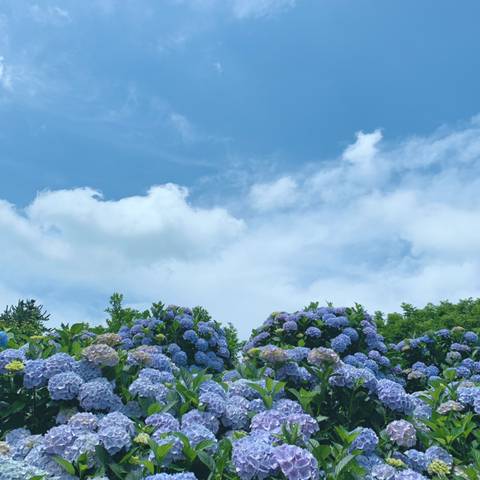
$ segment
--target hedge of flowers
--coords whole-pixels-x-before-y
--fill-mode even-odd
[[[17,346],[14,338],[0,334],[0,479],[62,480],[89,479],[167,480],[366,479],[377,480],[480,479],[480,346],[477,334],[458,327],[387,345],[372,319],[361,307],[347,308],[320,307],[314,304],[297,313],[274,312],[245,344],[241,358],[234,362],[222,327],[201,313],[178,307],[166,307],[154,318],[142,319],[117,331],[98,335],[83,330],[81,325],[65,326],[55,332]]]

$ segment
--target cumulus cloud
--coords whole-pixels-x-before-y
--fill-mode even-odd
[[[289,176],[285,176],[271,183],[266,183],[254,184],[251,188],[249,194],[250,203],[253,208],[259,211],[263,212],[285,208],[294,205],[297,197],[297,185],[294,179]]]
[[[204,304],[218,320],[235,322],[244,336],[273,310],[300,308],[311,300],[332,301],[337,305],[361,302],[371,310],[395,310],[404,301],[420,305],[429,302],[478,295],[480,287],[480,122],[476,119],[455,130],[443,129],[429,136],[409,138],[397,143],[386,143],[379,131],[357,134],[355,141],[331,161],[266,182],[252,184],[234,202],[235,215],[223,207],[195,205],[184,187],[170,184],[152,187],[146,194],[111,200],[88,188],[41,192],[27,207],[20,209],[5,201],[0,201],[0,265],[0,301],[10,301],[16,296],[35,295],[53,311],[57,321],[100,320],[107,296],[114,290],[123,292],[132,303],[144,306],[157,299],[184,305]]]

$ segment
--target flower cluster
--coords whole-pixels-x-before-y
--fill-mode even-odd
[[[312,306],[301,311],[273,313],[246,343],[241,359],[233,366],[224,330],[199,310],[169,306],[158,311],[157,318],[140,319],[116,332],[75,334],[81,341],[70,343],[56,335],[15,348],[0,343],[0,402],[2,407],[0,453],[0,479],[10,480],[40,476],[54,480],[129,478],[140,480],[205,480],[212,477],[233,480],[319,480],[325,478],[364,478],[368,480],[421,480],[443,478],[466,478],[478,468],[475,450],[480,422],[480,347],[477,333],[457,328],[432,332],[388,346],[369,314],[359,308],[350,309]]]

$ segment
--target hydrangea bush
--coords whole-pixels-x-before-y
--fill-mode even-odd
[[[371,480],[480,479],[480,343],[476,332],[456,327],[389,344],[378,332],[375,320],[358,305],[354,308],[320,307],[313,303],[302,311],[273,313],[248,339],[239,360],[234,360],[225,331],[202,310],[159,305],[154,316],[144,316],[107,332],[91,332],[81,324],[69,326],[19,344],[10,336],[0,334],[0,480],[24,479],[231,480],[273,480],[366,479]]]

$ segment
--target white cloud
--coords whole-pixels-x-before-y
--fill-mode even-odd
[[[288,177],[283,177],[272,183],[267,183],[255,184],[250,188],[249,197],[251,205],[254,209],[263,212],[285,208],[294,205],[297,198],[297,185],[294,179]]]
[[[133,304],[145,304],[160,299],[170,303],[206,306],[220,321],[233,321],[244,336],[273,310],[299,308],[311,300],[330,301],[340,304],[364,303],[369,309],[395,310],[404,301],[420,305],[430,301],[480,295],[480,127],[476,119],[462,128],[409,139],[393,145],[382,142],[380,132],[361,134],[338,158],[310,169],[259,184],[251,184],[246,195],[239,195],[235,202],[235,216],[224,208],[193,205],[186,189],[172,184],[153,187],[147,194],[108,201],[90,188],[42,192],[24,210],[0,201],[0,301],[10,301],[16,294],[37,296],[56,316],[58,321],[103,320],[102,307],[113,290],[122,291]]]
[[[188,118],[181,114],[177,112],[172,112],[169,116],[169,123],[177,132],[185,142],[190,142],[195,141],[198,137],[194,127],[188,119]]]
[[[12,91],[12,80],[10,70],[5,61],[3,56],[0,56],[0,86],[1,86],[6,90]]]

